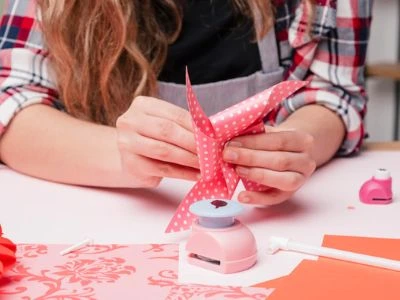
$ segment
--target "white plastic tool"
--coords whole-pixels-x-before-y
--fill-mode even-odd
[[[86,246],[93,245],[93,239],[89,238],[86,238],[86,239],[61,251],[60,254],[62,256],[70,253],[81,248]]]
[[[273,254],[280,250],[292,251],[319,256],[357,263],[377,267],[398,271],[400,271],[400,261],[388,259],[385,258],[367,255],[325,247],[319,247],[305,244],[290,240],[290,239],[282,237],[276,237],[272,236],[269,240],[268,251],[269,254]]]

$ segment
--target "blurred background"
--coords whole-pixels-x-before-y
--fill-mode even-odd
[[[400,0],[375,0],[373,12],[374,17],[373,22],[367,62],[367,72],[368,76],[367,83],[367,88],[369,95],[369,113],[366,120],[367,130],[369,134],[369,141],[388,141],[400,139],[400,28],[400,23],[399,19],[400,11]],[[0,0],[0,13],[1,11],[5,0]]]
[[[371,141],[388,141],[394,139],[399,140],[400,124],[399,125],[400,113],[400,32],[399,28],[400,0],[374,0],[372,28],[368,53],[367,63],[370,67],[368,71],[371,75],[367,80],[367,88],[369,95],[369,111],[366,122]]]

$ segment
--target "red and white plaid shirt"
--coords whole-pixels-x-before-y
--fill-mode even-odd
[[[362,121],[366,112],[366,96],[364,82],[364,70],[371,18],[371,0],[316,0],[316,12],[311,25],[312,38],[307,33],[308,18],[301,0],[273,0],[276,7],[275,28],[281,65],[286,69],[286,80],[309,80],[310,85],[282,104],[270,117],[270,123],[280,123],[292,113],[304,105],[317,103],[330,109],[341,117],[347,129],[347,134],[339,151],[342,156],[358,151],[362,142],[364,133]],[[7,126],[15,115],[25,107],[38,103],[50,105],[58,109],[64,108],[58,96],[56,78],[52,73],[47,51],[44,45],[39,27],[35,0],[8,0],[1,20],[0,31],[0,135],[5,131]]]

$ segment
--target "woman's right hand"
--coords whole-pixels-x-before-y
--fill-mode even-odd
[[[197,180],[199,177],[199,166],[194,135],[192,127],[191,118],[189,112],[179,107],[162,100],[150,97],[138,96],[133,102],[129,109],[122,115],[118,119],[116,124],[118,135],[118,147],[120,152],[123,171],[133,180],[132,185],[135,187],[154,187],[158,185],[163,177],[179,178],[189,180]]]

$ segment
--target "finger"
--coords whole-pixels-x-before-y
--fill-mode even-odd
[[[191,181],[195,181],[199,180],[200,176],[200,173],[198,169],[196,169],[179,165],[175,164],[171,164],[158,161],[155,165],[154,168],[154,174],[151,169],[150,172],[157,176],[159,176],[171,178],[182,179]]]
[[[178,124],[189,131],[193,132],[192,119],[188,111],[178,106],[172,104],[166,101],[155,98],[141,96],[134,99],[133,107],[139,107],[145,114],[162,118],[167,119]]]
[[[146,177],[154,178],[165,177],[181,179],[195,181],[200,178],[200,174],[199,170],[188,167],[178,165],[155,160],[147,157],[139,156],[134,154],[130,155],[125,155],[123,163],[128,171],[133,175],[138,175],[142,174]],[[138,156],[140,159],[140,163],[138,163]],[[137,166],[140,165],[140,168]]]
[[[146,137],[136,133],[129,133],[123,132],[120,137],[118,141],[120,149],[136,154],[161,161],[189,167],[197,169],[199,168],[199,161],[197,155],[184,149],[172,144]]]
[[[132,178],[134,178],[135,186],[133,187],[148,188],[153,188],[158,186],[162,179],[162,177],[158,176],[150,176],[147,174],[142,174],[144,173],[137,170],[145,170],[149,169],[150,165],[149,163],[145,161],[140,157],[132,154],[133,155],[125,155],[121,156],[121,164],[123,169],[125,173],[131,175]]]
[[[297,152],[301,152],[309,150],[312,146],[314,141],[313,137],[309,134],[298,131],[292,130],[294,131],[275,131],[253,135],[240,136],[232,140],[228,145],[238,146],[246,148],[259,150],[278,151]]]
[[[193,153],[197,153],[195,139],[193,132],[189,131],[178,124],[170,120],[166,119],[143,114],[144,113],[137,113],[134,117],[125,123],[119,122],[118,126],[121,130],[138,132],[141,135],[154,139],[166,142],[187,150]]]
[[[239,194],[238,199],[241,202],[247,204],[251,204],[263,206],[274,205],[281,203],[289,199],[293,192],[289,192],[276,189],[271,189],[265,192],[244,191]]]
[[[277,126],[273,126],[265,125],[264,128],[266,133],[272,132],[276,132],[291,131],[296,131],[296,129],[294,128],[284,128]]]
[[[287,152],[267,151],[255,150],[244,148],[233,147],[227,146],[223,152],[223,157],[225,161],[233,164],[251,167],[258,167],[278,171],[293,171],[301,173],[308,176],[315,170],[316,165],[315,161],[311,159],[307,153]]]
[[[302,174],[295,172],[288,171],[284,172],[280,172],[267,169],[252,167],[249,168],[245,167],[239,166],[235,169],[238,175],[252,181],[256,182],[260,184],[279,189],[285,191],[294,191],[298,189],[305,181],[306,177]]]

